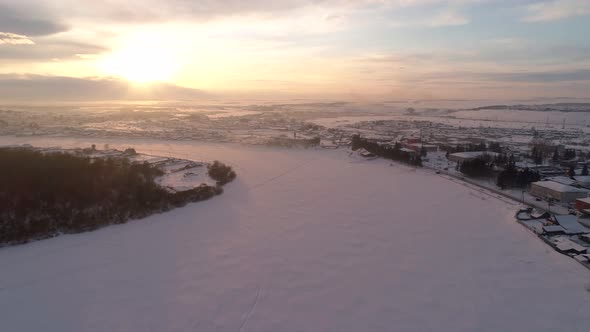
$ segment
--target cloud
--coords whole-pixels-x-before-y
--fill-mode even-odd
[[[512,72],[486,72],[464,71],[458,71],[432,72],[420,74],[416,74],[411,80],[412,83],[461,84],[468,83],[473,84],[486,82],[509,83],[525,83],[529,84],[536,83],[546,83],[551,84],[571,82],[590,82],[590,69],[581,69],[577,70],[534,71]]]
[[[154,83],[144,88],[135,88],[127,81],[121,79],[107,78],[77,78],[57,76],[29,75],[0,74],[0,101],[4,102],[39,101],[108,101],[131,100],[197,100],[207,95],[199,90],[181,87],[165,83]]]
[[[201,22],[224,17],[247,16],[252,15],[274,17],[281,16],[305,9],[335,11],[324,16],[328,18],[336,18],[343,11],[353,11],[363,9],[370,9],[374,10],[416,7],[433,5],[454,8],[482,1],[480,0],[279,0],[193,0],[129,0],[125,1],[115,0],[90,1],[68,0],[51,0],[51,9],[47,9],[47,1],[37,0],[21,0],[17,2],[10,0],[0,0],[0,22],[5,21],[3,25],[17,27],[14,31],[0,26],[0,31],[9,31],[29,35],[37,33],[51,33],[63,31],[66,27],[59,22],[70,20],[119,23],[117,24],[154,23],[181,20],[196,22]],[[457,17],[448,15],[445,20],[457,22]],[[53,21],[46,17],[60,17],[61,21]]]
[[[12,43],[17,45],[13,47],[0,47],[0,60],[10,60],[21,61],[59,59],[70,59],[75,58],[82,59],[90,57],[107,51],[107,49],[100,46],[74,42],[64,41],[40,40],[34,46],[30,47],[23,47],[25,43]],[[0,32],[0,45],[2,45],[2,35]]]
[[[569,70],[565,71],[530,72],[506,73],[495,73],[479,74],[483,77],[492,80],[498,81],[521,82],[533,82],[546,83],[561,82],[584,81],[590,81],[590,69],[580,69],[573,71]]]
[[[33,41],[26,36],[12,33],[0,32],[0,45],[6,44],[13,45],[30,45],[35,44]],[[1,50],[0,53],[1,55]]]
[[[447,10],[449,11],[444,11],[436,15],[433,19],[426,21],[422,22],[424,25],[432,27],[458,26],[470,23],[470,20],[466,17],[455,11]]]
[[[32,7],[27,7],[13,1],[9,3],[5,0],[0,0],[0,31],[21,35],[32,36],[37,36],[48,35],[64,31],[68,29],[67,25],[48,18],[52,16],[49,12],[42,9],[42,4]]]
[[[527,22],[535,22],[554,21],[571,17],[578,16],[590,15],[590,0],[549,0],[531,4],[526,7],[526,16],[522,19]]]

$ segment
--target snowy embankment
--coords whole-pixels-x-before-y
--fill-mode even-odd
[[[83,146],[106,143],[118,148],[133,146],[140,152],[167,154],[194,160],[225,160],[234,167],[241,177],[227,186],[224,196],[135,222],[0,250],[0,331],[390,331],[585,331],[590,323],[590,293],[585,290],[590,280],[588,270],[549,248],[514,221],[515,206],[421,170],[377,160],[371,161],[352,159],[342,150],[285,150],[233,145],[148,141],[0,138],[0,144],[25,143],[40,145]]]

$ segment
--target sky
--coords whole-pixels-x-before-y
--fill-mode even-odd
[[[228,0],[114,0],[92,1],[66,0],[0,0],[0,97],[15,96],[27,99],[52,93],[101,90],[100,97],[107,98],[110,91],[126,86],[135,87],[164,86],[166,91],[179,91],[184,97],[187,91],[244,96],[350,96],[387,99],[473,99],[588,98],[590,87],[590,0]]]

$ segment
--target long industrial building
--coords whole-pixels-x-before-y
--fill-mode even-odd
[[[586,198],[590,192],[589,190],[578,188],[571,186],[552,181],[539,181],[531,184],[530,194],[537,197],[546,198],[551,198],[560,202],[565,203],[570,203],[575,201],[580,198]]]

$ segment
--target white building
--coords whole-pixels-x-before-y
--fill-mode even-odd
[[[583,189],[578,188],[552,181],[539,181],[531,184],[530,194],[537,197],[547,198],[545,197],[551,198],[563,203],[570,203],[574,201],[579,198],[583,198],[587,197],[590,192],[589,190]]]

